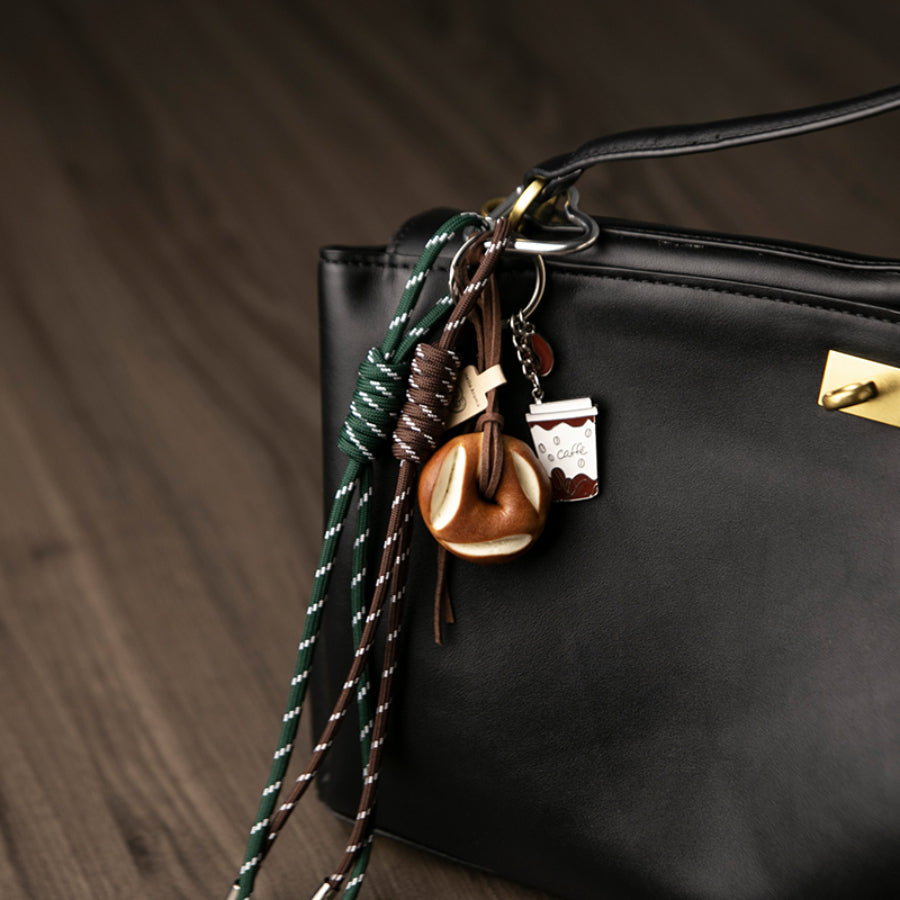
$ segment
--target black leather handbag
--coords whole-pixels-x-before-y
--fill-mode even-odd
[[[378,798],[377,826],[387,834],[569,899],[772,900],[900,897],[900,262],[792,244],[590,218],[576,210],[573,183],[585,169],[606,161],[707,151],[825,128],[900,107],[900,86],[849,101],[791,113],[607,137],[534,168],[511,198],[488,215],[512,214],[516,248],[500,264],[499,293],[507,316],[529,303],[539,255],[546,270],[543,298],[528,319],[556,350],[555,367],[539,381],[549,400],[588,397],[596,447],[596,496],[581,502],[553,504],[544,533],[530,553],[502,566],[454,562],[448,576],[457,620],[438,647],[431,638],[436,551],[426,529],[414,525],[403,648]],[[325,496],[333,497],[345,464],[335,446],[365,353],[383,334],[422,247],[449,212],[425,213],[406,224],[386,248],[325,248],[320,263]],[[324,727],[353,655],[348,594],[352,549],[348,540],[337,554],[313,683],[315,727]],[[320,796],[340,814],[354,817],[361,784],[358,739],[351,726],[340,734],[317,780]],[[502,406],[507,431],[528,441],[531,389],[510,342],[504,338]],[[376,532],[384,526],[394,460],[379,461],[374,499]],[[423,311],[446,291],[452,244],[424,282]]]

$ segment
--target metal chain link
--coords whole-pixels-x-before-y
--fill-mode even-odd
[[[531,338],[536,333],[533,324],[523,315],[523,311],[518,311],[509,321],[512,334],[512,339],[516,354],[524,375],[531,385],[532,398],[535,404],[543,403],[544,392],[541,386],[538,374],[539,370],[539,363],[534,351]]]

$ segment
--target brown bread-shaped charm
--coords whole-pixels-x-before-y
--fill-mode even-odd
[[[431,458],[421,472],[418,487],[418,499],[424,522],[438,543],[454,555],[473,562],[485,564],[504,562],[518,556],[532,546],[543,530],[550,504],[551,492],[549,479],[533,452],[524,442],[506,435],[502,436],[504,457],[502,475],[493,499],[488,499],[479,491],[479,470],[483,432],[475,432],[455,437],[442,446]]]

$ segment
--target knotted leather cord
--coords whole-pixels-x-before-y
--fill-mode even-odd
[[[429,271],[443,248],[463,229],[484,224],[482,217],[471,212],[453,216],[429,239],[406,284],[381,346],[371,349],[360,369],[356,392],[337,444],[350,459],[332,502],[315,575],[278,744],[249,838],[245,856],[235,885],[238,900],[249,900],[260,864],[270,844],[269,827],[293,749],[306,692],[335,556],[354,491],[359,486],[359,501],[350,598],[354,607],[354,637],[359,633],[364,602],[365,567],[368,547],[368,505],[371,495],[371,464],[387,445],[400,403],[410,356],[415,345],[449,313],[453,301],[444,295],[414,327],[406,328]],[[361,750],[366,758],[369,754],[370,715],[368,709],[368,680],[362,672],[359,683]]]

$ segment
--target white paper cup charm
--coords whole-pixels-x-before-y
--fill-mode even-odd
[[[599,492],[596,441],[596,409],[588,397],[571,400],[532,404],[526,418],[529,424],[533,443],[539,460],[550,478],[553,501],[573,501],[593,498]]]

